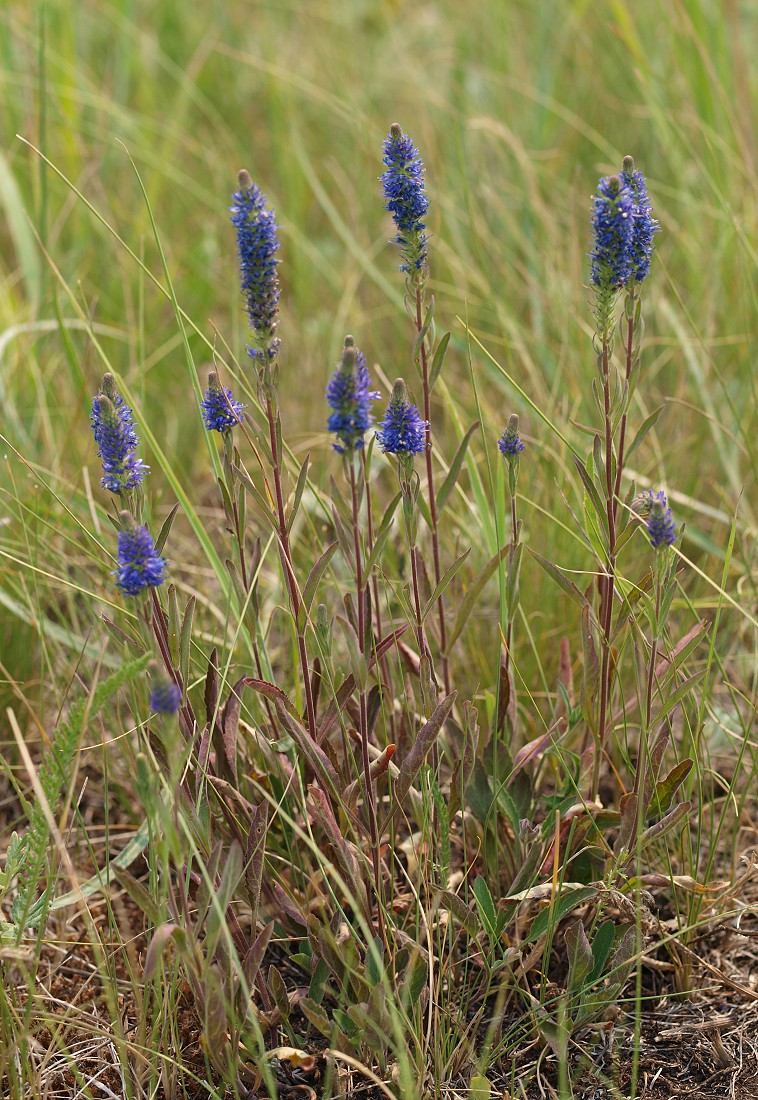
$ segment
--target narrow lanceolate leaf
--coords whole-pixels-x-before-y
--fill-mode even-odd
[[[430,612],[436,604],[466,560],[470,553],[469,547],[445,572],[433,592],[422,613],[422,622],[425,621]]]
[[[234,474],[251,495],[258,505],[269,525],[275,533],[279,534],[279,527],[277,518],[269,504],[260,492],[246,472],[239,467],[234,467]]]
[[[644,832],[640,840],[640,852],[653,841],[661,838],[678,826],[688,815],[692,805],[690,800],[677,805],[663,818]]]
[[[532,556],[550,577],[558,584],[560,588],[576,602],[582,608],[587,602],[584,595],[579,589],[560,569],[547,559],[535,551],[528,547],[529,552]]]
[[[676,792],[684,782],[694,766],[694,762],[690,757],[681,761],[667,774],[665,778],[656,784],[655,793],[651,802],[651,809],[657,812],[662,812],[668,809]]]
[[[255,691],[289,712],[294,717],[298,719],[299,715],[295,705],[286,694],[285,692],[272,683],[252,677],[244,677],[244,686],[249,686]]]
[[[243,971],[248,987],[252,988],[261,965],[275,926],[275,922],[271,921],[259,933],[243,960]]]
[[[219,693],[219,681],[218,652],[215,646],[211,653],[208,664],[204,693],[207,723],[210,727],[215,719],[218,705]]]
[[[436,739],[455,702],[458,693],[453,691],[439,704],[430,718],[422,728],[413,746],[404,759],[396,782],[393,787],[393,808],[381,828],[380,835],[384,833],[399,811],[401,806]]]
[[[466,451],[472,435],[479,428],[479,420],[469,428],[459,444],[447,475],[437,494],[437,511],[438,515],[442,512],[456,484],[465,457]]]
[[[237,753],[236,749],[241,703],[241,691],[246,682],[244,677],[238,680],[232,688],[223,708],[220,721],[222,734],[222,741],[225,757],[231,771],[235,785],[237,781]]]
[[[186,688],[189,682],[190,650],[193,620],[196,598],[194,595],[189,597],[184,612],[180,634],[179,656],[182,681]]]
[[[497,932],[497,915],[493,899],[486,881],[482,876],[478,876],[474,881],[472,889],[481,920],[488,935],[491,939],[495,939]]]
[[[582,922],[577,920],[567,928],[564,934],[569,960],[569,968],[567,982],[568,992],[574,994],[579,991],[594,965],[594,956]]]
[[[287,532],[290,533],[298,512],[307,481],[310,463],[310,456],[306,455],[299,472],[298,479],[286,523]]]
[[[389,744],[370,765],[369,774],[372,782],[386,774],[390,767],[390,762],[396,750],[395,744]],[[358,796],[363,789],[363,778],[361,777],[350,783],[345,789],[342,795],[342,800],[349,809],[355,810]]]
[[[709,670],[703,669],[686,680],[673,692],[667,696],[661,709],[654,721],[659,721],[673,710],[694,688],[707,674]]]
[[[311,783],[308,788],[310,799],[310,808],[314,818],[322,830],[334,852],[346,884],[352,896],[348,899],[352,905],[357,904],[364,915],[369,920],[369,913],[366,886],[361,872],[361,866],[355,853],[354,847],[348,842],[341,832],[327,795],[323,789]]]
[[[598,491],[584,463],[575,454],[573,458],[583,484],[593,506],[602,524],[607,520],[607,512],[606,507],[602,501]]]
[[[507,554],[508,550],[507,544],[488,561],[472,583],[461,602],[457,618],[448,639],[446,652],[449,656],[455,643],[463,630],[468,619],[483,589]]]
[[[312,604],[320,581],[328,566],[338,546],[338,542],[335,541],[328,546],[315,563],[310,572],[303,591],[303,599],[300,610],[304,621],[298,626],[302,630],[305,625],[305,620]]]
[[[336,771],[328,756],[310,736],[309,732],[303,727],[299,720],[289,713],[281,703],[277,703],[277,710],[280,720],[287,731],[292,737],[301,753],[305,758],[322,785],[326,790],[339,790],[340,782]]]
[[[441,338],[435,350],[429,373],[429,380],[430,390],[433,389],[440,374],[444,361],[446,353],[451,336],[451,332],[446,332]]]
[[[333,698],[317,732],[317,740],[320,744],[331,730],[338,719],[340,714],[355,691],[356,686],[354,677],[351,673],[340,685]],[[396,644],[409,627],[405,625],[382,639],[374,648],[368,658],[368,671],[370,672],[375,663],[390,649]]]
[[[173,507],[164,522],[154,543],[156,553],[161,554],[167,540],[180,505],[178,501]]]
[[[597,895],[597,887],[569,887],[562,890],[557,900],[539,913],[533,922],[525,943],[530,943],[534,942],[547,932],[550,927],[557,925],[560,920],[575,908]]]
[[[666,405],[661,405],[649,416],[645,420],[638,430],[625,455],[625,461],[628,461],[644,440],[650,431],[654,428]]]
[[[180,952],[186,942],[186,933],[175,923],[168,922],[157,928],[154,933],[146,954],[142,977],[144,981],[148,981],[155,975],[159,963],[168,945],[172,940],[176,940]]]

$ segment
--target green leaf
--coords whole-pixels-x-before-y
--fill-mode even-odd
[[[602,923],[595,934],[592,946],[592,951],[594,963],[593,967],[586,984],[590,986],[599,980],[614,944],[616,929],[614,922],[609,919]]]
[[[657,715],[654,721],[656,723],[672,711],[693,689],[708,673],[708,669],[703,669],[686,680],[673,692],[667,696],[661,710]]]
[[[298,1006],[302,1011],[309,1023],[326,1038],[330,1039],[333,1030],[333,1026],[323,1008],[309,997],[306,996],[300,999]]]
[[[290,533],[298,512],[307,480],[310,462],[310,456],[306,455],[299,472],[298,480],[296,486],[291,507],[290,508],[286,523],[287,532]]]
[[[375,533],[373,547],[364,567],[364,575],[368,578],[380,558],[390,530],[395,511],[402,495],[400,490],[390,502],[385,512],[379,528]]]
[[[625,462],[628,461],[644,440],[650,431],[654,428],[666,405],[660,405],[653,413],[648,416],[638,430],[633,440],[628,448],[624,457]]]
[[[688,776],[695,762],[690,757],[679,762],[668,774],[664,779],[656,784],[655,792],[647,811],[652,809],[659,813],[668,809],[676,792]]]
[[[692,805],[690,800],[677,805],[663,818],[645,831],[640,839],[640,852],[655,840],[663,837],[677,827],[688,815]]]
[[[303,593],[303,598],[298,619],[298,629],[303,630],[307,618],[307,614],[313,602],[319,583],[329,564],[338,546],[338,542],[334,541],[326,548],[312,568],[305,585]]]
[[[569,958],[569,968],[567,980],[567,989],[570,994],[578,993],[592,969],[594,961],[593,953],[582,922],[578,920],[566,929],[564,936]]]
[[[239,467],[234,467],[234,474],[256,501],[270,527],[278,536],[279,532],[279,527],[278,520],[269,504],[248,475]]]
[[[437,512],[439,517],[451,493],[454,488],[460,473],[470,439],[479,426],[479,420],[469,428],[459,444],[446,477],[437,494]]]
[[[173,507],[164,522],[156,539],[154,544],[156,553],[161,553],[167,540],[180,505],[178,501]]]
[[[472,889],[480,916],[485,929],[493,941],[497,935],[497,914],[492,896],[486,881],[482,876],[478,876],[474,881]]]
[[[436,586],[431,596],[422,613],[422,622],[425,621],[430,612],[436,604],[440,597],[445,591],[470,554],[471,548],[468,548],[445,572]]]
[[[598,490],[585,465],[575,454],[573,459],[590,500],[602,524],[606,522],[607,518],[607,509],[600,497]]]
[[[492,1086],[490,1082],[486,1077],[477,1075],[471,1078],[468,1093],[469,1100],[490,1100],[492,1090]]]
[[[446,332],[441,338],[435,350],[429,372],[429,383],[430,391],[433,390],[441,371],[451,336],[451,332]]]
[[[185,607],[180,634],[179,656],[180,662],[180,671],[185,690],[189,682],[190,646],[194,612],[196,598],[193,594],[189,598]]]
[[[167,946],[172,939],[176,940],[178,949],[182,951],[186,944],[186,934],[177,924],[168,922],[162,925],[155,930],[146,954],[142,977],[143,981],[149,981],[154,975]]]
[[[457,618],[448,639],[446,654],[449,655],[454,644],[460,635],[483,589],[507,554],[508,550],[507,544],[499,550],[486,564],[472,583],[461,602]]]
[[[597,895],[597,889],[593,887],[572,887],[563,890],[553,904],[547,907],[536,916],[527,938],[524,942],[528,944],[534,942],[547,932],[550,928],[555,926],[571,911]]]
[[[561,589],[573,599],[580,607],[584,607],[587,601],[584,595],[579,589],[560,569],[547,559],[527,546],[528,551],[548,575],[558,584]]]
[[[397,779],[393,786],[393,807],[379,831],[380,836],[384,834],[392,821],[399,812],[403,802],[439,733],[455,702],[458,693],[454,691],[445,697],[419,732],[413,745],[403,760]]]

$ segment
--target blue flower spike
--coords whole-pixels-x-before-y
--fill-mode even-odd
[[[414,455],[423,453],[426,449],[426,423],[422,419],[417,407],[410,402],[404,380],[399,378],[394,384],[389,404],[377,431],[377,440],[384,453],[394,454],[400,458],[412,460]]]
[[[608,176],[600,180],[592,208],[592,226],[594,237],[593,250],[591,254],[591,276],[594,286],[601,291],[617,291],[627,282],[631,273],[631,248],[633,232],[633,200],[631,191],[620,176]]]
[[[233,396],[231,389],[222,387],[216,372],[211,370],[208,377],[208,386],[201,403],[204,425],[207,431],[215,431],[223,434],[230,431],[234,426],[243,422],[244,418],[243,410],[246,406],[237,401]]]
[[[505,458],[510,462],[518,461],[518,457],[524,449],[524,444],[519,434],[519,416],[513,413],[509,418],[507,425],[502,434],[498,442],[498,447]]]
[[[121,529],[118,534],[117,545],[117,560],[119,568],[111,574],[117,577],[116,585],[124,595],[131,597],[138,596],[148,588],[155,588],[164,583],[167,561],[156,552],[153,540],[146,526],[138,524],[129,513],[122,511],[120,515]]]
[[[332,410],[327,423],[328,431],[336,435],[337,439],[333,446],[336,451],[349,457],[364,446],[364,436],[372,424],[371,403],[381,396],[379,392],[370,390],[371,382],[364,355],[356,345],[353,337],[349,335],[345,338],[344,346],[338,365],[327,387],[326,400]]]
[[[673,519],[665,493],[661,490],[655,495],[652,490],[648,490],[643,496],[643,513],[647,514],[646,524],[647,532],[652,548],[658,552],[667,550],[677,540],[677,526]]]
[[[139,441],[134,426],[133,411],[118,392],[113,374],[106,373],[103,378],[100,392],[93,398],[90,421],[98,453],[103,465],[102,487],[115,494],[126,493],[138,487],[150,470],[135,454]]]
[[[520,456],[524,449],[524,444],[519,433],[519,418],[517,414],[511,414],[501,437],[498,442],[498,446],[508,465],[509,483],[511,497],[515,497],[516,487],[518,477]]]
[[[644,280],[649,272],[653,249],[653,235],[660,230],[660,224],[653,218],[644,175],[635,166],[634,159],[630,156],[626,156],[623,161],[623,166],[620,178],[629,190],[632,198],[632,234],[630,252],[631,279],[638,284]]]
[[[181,706],[182,698],[182,690],[174,680],[169,679],[165,673],[157,673],[154,678],[149,700],[150,707],[153,712],[166,716],[174,716]]]
[[[238,173],[239,190],[234,193],[231,211],[231,221],[236,231],[242,290],[253,340],[247,351],[258,368],[261,379],[271,384],[271,367],[281,346],[278,335],[280,285],[277,270],[280,261],[275,257],[280,246],[274,212],[268,208],[266,196],[253,182],[248,172],[243,170]]]
[[[428,254],[425,218],[429,208],[429,201],[425,191],[424,168],[419,152],[408,135],[404,133],[398,124],[394,122],[383,145],[383,160],[386,170],[381,177],[387,211],[391,213],[397,229],[395,241],[401,249],[403,260],[401,268],[414,286],[422,286],[428,274]]]

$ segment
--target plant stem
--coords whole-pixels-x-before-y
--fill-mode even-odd
[[[634,354],[635,318],[635,293],[634,288],[629,291],[626,306],[627,328],[625,364],[625,382],[628,386],[633,366]],[[614,491],[614,519],[617,514],[620,497],[622,473],[623,470],[628,411],[625,407],[620,424],[617,463]]]
[[[361,687],[359,693],[360,734],[363,762],[365,802],[369,822],[375,887],[377,899],[377,911],[380,936],[385,947],[387,943],[383,914],[378,830],[373,787],[371,779],[366,697],[365,688]],[[363,575],[359,525],[359,509],[354,460],[351,454],[347,459],[350,473],[354,546],[356,574],[357,616],[360,653],[366,658],[365,645],[365,583]]]
[[[603,332],[602,365],[605,437],[606,506],[608,529],[608,557],[606,574],[603,585],[601,605],[601,641],[602,651],[600,685],[600,707],[598,729],[598,738],[593,766],[592,799],[597,799],[599,780],[600,758],[605,749],[607,740],[607,718],[610,705],[611,655],[611,636],[616,565],[615,552],[615,523],[612,426],[610,407],[610,352],[607,332]]]
[[[285,514],[281,483],[280,460],[276,426],[279,422],[278,409],[275,409],[271,396],[266,396],[266,406],[271,450],[278,521],[280,550],[282,556],[285,576],[290,596],[292,610],[295,621],[303,682],[306,700],[308,727],[311,738],[316,741],[316,721],[304,629],[299,624],[301,603],[297,585],[295,581]]]
[[[366,503],[367,519],[367,544],[369,555],[373,549],[374,542],[373,529],[373,505],[370,484],[367,471],[365,452],[365,448],[360,451]],[[376,637],[379,641],[383,636],[381,611],[379,597],[378,577],[374,569],[371,579],[373,598],[373,605],[376,627]],[[387,657],[383,654],[379,661],[382,677],[388,687],[392,686]],[[391,740],[396,743],[396,731],[394,710],[391,696],[389,702],[389,716]],[[380,689],[382,685],[380,680]]]
[[[420,354],[423,384],[424,418],[426,422],[426,468],[431,522],[435,585],[439,584],[441,578],[437,511],[433,472],[429,375],[426,343],[425,339],[421,341]],[[437,604],[439,622],[441,657],[444,686],[447,695],[451,692],[451,684],[448,659],[446,655],[447,641],[443,597],[440,593]],[[416,326],[419,333],[423,330],[422,308],[423,304],[421,287],[416,287]]]

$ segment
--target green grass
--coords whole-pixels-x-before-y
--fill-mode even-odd
[[[294,532],[300,582],[324,545],[329,518],[329,474],[341,481],[325,432],[324,389],[348,331],[355,334],[386,396],[400,373],[420,398],[391,225],[380,196],[381,142],[395,119],[414,137],[426,164],[436,329],[453,333],[433,409],[439,479],[471,422],[479,418],[460,480],[443,513],[445,564],[474,547],[451,592],[453,607],[506,538],[505,489],[495,443],[510,412],[519,412],[525,441],[518,504],[525,542],[586,589],[595,567],[571,510],[582,516],[583,500],[572,457],[589,449],[580,424],[594,424],[592,326],[588,288],[589,208],[596,181],[632,153],[645,174],[661,230],[645,295],[642,377],[630,414],[637,425],[664,401],[665,412],[631,463],[638,487],[666,487],[678,521],[687,523],[669,645],[705,618],[711,630],[683,668],[704,676],[677,715],[671,759],[695,758],[685,792],[701,807],[695,826],[660,841],[651,860],[662,874],[708,882],[741,874],[739,822],[749,813],[758,760],[754,711],[758,685],[758,396],[753,365],[758,325],[756,192],[758,82],[748,47],[758,32],[758,5],[679,2],[415,4],[394,0],[197,7],[172,1],[66,2],[8,5],[0,15],[2,142],[0,149],[0,400],[3,407],[0,524],[0,756],[5,774],[34,797],[13,733],[14,723],[39,763],[75,700],[88,697],[125,659],[99,617],[136,632],[138,616],[113,593],[114,541],[88,425],[90,402],[104,370],[113,370],[136,411],[148,464],[147,513],[156,531],[177,499],[182,506],[167,548],[180,600],[198,598],[189,667],[198,712],[210,650],[218,646],[224,699],[237,676],[253,672],[256,642],[300,708],[296,644],[271,534],[248,500],[249,539],[261,534],[260,636],[240,621],[225,558],[231,554],[214,482],[222,461],[204,437],[195,400],[213,362],[263,425],[247,357],[229,204],[238,168],[246,166],[275,207],[282,238],[281,403],[289,490],[307,453],[313,465]],[[185,921],[181,883],[166,872],[185,863],[210,887],[216,857],[206,823],[175,804],[161,751],[145,733],[145,694],[138,689],[86,728],[64,800],[49,804],[61,835],[49,858],[66,892],[65,830],[77,836],[76,867],[88,868],[87,779],[118,825],[154,818],[156,837],[147,850],[148,875],[121,876],[121,890],[156,923]],[[459,933],[428,925],[429,870],[421,856],[417,880],[395,861],[397,896],[413,896],[404,928],[433,957],[426,1004],[385,981],[387,1048],[359,1052],[403,1100],[425,1079],[431,1089],[488,1073],[499,1055],[527,1042],[512,1021],[482,1044],[475,1031],[492,1003],[471,994],[482,965],[474,949],[461,960]],[[145,941],[130,955],[110,900],[80,925],[113,1006],[88,1026],[112,1041],[125,1095],[141,1098],[201,1076],[206,1094],[223,1096],[218,1065],[184,1064],[177,1020],[193,958],[207,990],[251,985],[222,912],[215,911],[226,946],[211,968],[202,939],[164,957],[163,985],[141,984]],[[288,887],[315,877],[351,929],[355,898],[346,862],[326,853],[308,817],[306,781],[287,776],[253,732],[265,712],[246,694],[239,748],[257,798],[270,802],[269,872]],[[522,745],[545,732],[556,711],[561,639],[568,635],[577,686],[583,665],[577,607],[525,553],[513,664]],[[13,1096],[44,1096],[50,1060],[33,1046],[31,1012],[48,1024],[51,1051],[73,1065],[77,1055],[34,981],[63,929],[54,910],[49,929],[2,952],[0,1069]],[[501,610],[494,576],[457,644],[455,686],[478,705],[482,730],[494,710]],[[639,638],[622,642],[623,699],[630,709],[612,760],[624,775],[635,752],[646,684]],[[683,887],[670,892],[682,950],[669,955],[686,978],[693,967],[685,948],[711,914],[709,897]],[[497,901],[504,859],[485,820],[475,840],[452,829],[456,860],[482,859]],[[556,746],[539,773],[544,815],[552,813],[577,746]],[[423,827],[397,833],[407,858],[433,832],[434,792],[422,775],[417,792]],[[386,554],[383,615],[398,614],[397,569],[407,570],[400,527]],[[350,668],[337,626],[331,655],[319,639],[325,676],[334,685]],[[332,615],[350,577],[338,552],[323,582]],[[646,569],[646,549],[635,539],[622,563],[624,581],[634,587]],[[274,1038],[263,1029],[248,1044],[246,1055],[269,1075]],[[122,1030],[114,991],[130,996],[141,1019],[136,1032]],[[373,461],[378,503],[395,491],[392,470],[378,454]],[[492,813],[518,823],[518,791],[508,790]],[[534,1025],[534,1008],[521,988],[507,994]],[[451,974],[463,982],[458,1016],[447,994]],[[277,1043],[296,1046],[303,1027],[294,1019]],[[414,700],[404,697],[400,713],[413,729]],[[81,1009],[72,1003],[63,1019],[83,1027]],[[254,474],[257,464],[240,438],[243,461]],[[7,830],[24,826],[16,803]],[[194,792],[196,756],[185,760]]]

